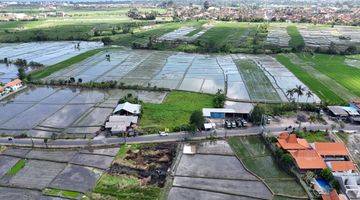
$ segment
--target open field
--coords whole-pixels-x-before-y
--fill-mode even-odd
[[[103,172],[101,169],[107,170],[110,166],[119,148],[99,149],[92,151],[58,150],[21,149],[19,148],[7,148],[0,156],[0,163],[7,162],[6,167],[7,173],[1,173],[6,170],[2,165],[0,169],[0,181],[2,185],[0,189],[0,197],[6,199],[14,200],[25,199],[29,200],[48,199],[52,197],[60,197],[68,199],[78,199],[82,196],[92,191],[97,181]],[[78,165],[76,159],[80,156],[86,156],[86,161]],[[109,162],[103,163],[96,162],[99,160],[103,160],[108,158]],[[110,151],[115,152],[115,154],[109,154]],[[19,160],[19,156],[25,159]],[[18,160],[18,162],[12,162]]]
[[[147,129],[148,128],[155,128],[159,130],[163,130],[168,127],[171,130],[182,125],[188,124],[191,113],[196,110],[200,110],[205,107],[213,107],[213,97],[212,95],[192,93],[190,92],[182,92],[174,91],[170,92],[162,104],[158,104],[146,103],[143,104],[143,112],[142,117],[140,123],[141,128]]]
[[[248,169],[259,176],[264,179],[264,180],[275,194],[275,196],[278,195],[287,197],[305,197],[307,196],[304,190],[301,185],[296,182],[295,178],[290,176],[279,168],[276,162],[274,161],[270,152],[265,145],[258,136],[251,136],[247,137],[234,137],[229,139],[229,143],[232,148],[235,152],[235,154],[241,158],[247,168]]]
[[[1,134],[6,135],[19,135],[24,134],[35,137],[45,137],[49,138],[53,133],[60,137],[65,137],[69,136],[76,137],[82,137],[86,135],[92,136],[102,126],[117,104],[118,100],[129,93],[131,93],[145,102],[161,103],[167,93],[155,92],[120,90],[107,90],[103,91],[97,90],[83,90],[74,88],[46,87],[31,87],[20,92],[14,96],[8,98],[0,102],[0,111],[2,114],[0,117],[1,124],[0,129]],[[19,124],[20,120],[24,123]]]
[[[246,199],[272,199],[273,196],[271,192],[262,181],[246,170],[240,161],[235,156],[227,142],[219,140],[214,142],[202,142],[191,144],[196,146],[196,151],[194,155],[184,154],[181,155],[179,163],[175,171],[175,177],[170,190],[168,198],[170,200],[193,199],[196,197],[200,200],[217,199],[233,199],[237,200]]]
[[[349,66],[345,63],[345,56],[339,56],[320,54],[315,54],[313,57],[309,54],[284,54],[277,56],[277,59],[291,71],[301,80],[309,86],[313,92],[314,92],[324,101],[331,103],[335,103],[342,104],[346,101],[356,98],[360,96],[359,90],[360,80],[360,69]]]

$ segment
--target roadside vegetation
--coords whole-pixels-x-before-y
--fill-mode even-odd
[[[170,131],[174,131],[187,130],[189,126],[189,120],[192,113],[197,110],[201,110],[203,108],[209,108],[213,107],[214,95],[177,91],[171,91],[167,96],[165,100],[162,104],[144,103],[143,108],[142,117],[140,121],[140,127],[141,129],[151,133],[155,133],[160,130],[164,131],[166,128]]]

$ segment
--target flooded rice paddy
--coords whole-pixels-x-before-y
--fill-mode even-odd
[[[66,42],[42,42],[20,43],[0,43],[0,60],[6,58],[11,61],[15,61],[17,59],[25,59],[28,63],[32,61],[42,64],[46,66],[52,65],[68,59],[75,56],[90,50],[102,47],[102,43],[96,42],[85,42],[70,41]],[[0,82],[7,82],[16,77],[18,72],[18,67],[14,65],[7,65],[3,63],[0,63]],[[79,49],[74,47],[79,43]],[[27,68],[27,71],[31,71],[31,68]]]
[[[197,92],[214,94],[220,89],[226,92],[228,97],[239,100],[252,101],[287,102],[289,101],[285,94],[287,89],[294,88],[297,84],[307,87],[283,66],[270,56],[264,55],[251,55],[239,54],[233,55],[201,54],[165,51],[133,50],[109,50],[100,53],[70,67],[55,73],[44,79],[47,80],[65,80],[73,77],[77,79],[81,78],[85,82],[100,82],[113,80],[125,85],[135,85],[166,88]],[[254,61],[257,66],[249,69],[245,74],[241,69],[246,66],[236,65],[237,61],[247,59]],[[252,87],[256,81],[266,87],[259,91]],[[311,99],[300,99],[300,102],[318,102],[319,100],[316,96]],[[268,91],[273,91],[271,95],[263,94]],[[110,60],[106,60],[106,54],[110,54]]]
[[[39,137],[49,137],[54,133],[58,135],[68,134],[81,135],[87,134],[92,135],[99,130],[113,110],[116,106],[118,100],[129,93],[131,93],[145,102],[157,103],[161,103],[166,96],[166,92],[152,92],[142,91],[120,90],[89,90],[74,88],[46,87],[29,87],[15,95],[0,101],[0,113],[2,113],[0,117],[0,134],[13,135],[27,134],[28,136]]]

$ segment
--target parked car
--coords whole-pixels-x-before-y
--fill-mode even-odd
[[[245,119],[241,119],[242,126],[246,126],[247,125],[247,121]]]
[[[240,120],[242,119],[238,119],[236,120],[236,124],[238,127],[242,127],[243,125],[242,121]]]
[[[225,127],[229,129],[231,129],[232,125],[231,125],[230,121],[226,120],[225,123]]]
[[[237,126],[236,127],[236,122],[235,121],[231,121],[231,126],[232,128],[236,128]]]

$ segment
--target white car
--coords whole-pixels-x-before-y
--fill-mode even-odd
[[[163,132],[159,132],[159,136],[168,136],[169,134],[165,132],[161,131]]]

